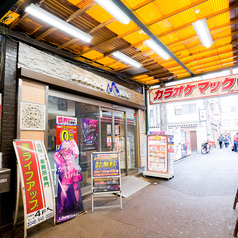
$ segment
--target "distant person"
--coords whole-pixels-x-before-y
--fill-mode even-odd
[[[234,144],[234,152],[238,152],[238,133],[237,131],[236,136],[235,134],[233,138]]]
[[[228,148],[229,143],[229,139],[227,135],[225,135],[224,140],[225,147]]]
[[[219,145],[220,145],[220,149],[222,149],[222,146],[224,138],[223,138],[222,134],[221,134],[218,139]]]

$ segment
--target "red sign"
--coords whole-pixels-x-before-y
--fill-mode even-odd
[[[58,116],[56,120],[56,145],[59,147],[63,140],[67,140],[69,141],[73,139],[74,139],[77,144],[77,118],[73,118],[69,117]]]
[[[230,94],[238,93],[238,86],[237,82],[238,78],[238,75],[231,75],[233,76],[216,78],[208,80],[204,80],[195,82],[191,82],[177,85],[153,89],[149,90],[150,104],[156,104],[177,101],[186,100],[200,98],[218,96]]]
[[[42,183],[42,178],[41,176],[39,160],[38,161],[35,145],[32,141],[16,141],[16,146],[19,158],[20,165],[22,172],[23,179],[25,191],[26,206],[27,214],[37,211],[45,207],[45,200],[44,191]]]

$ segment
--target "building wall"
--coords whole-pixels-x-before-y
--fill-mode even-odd
[[[58,78],[62,80],[76,83],[81,84],[77,79],[83,78],[87,78],[89,82],[88,84],[84,83],[83,86],[91,89],[98,90],[94,87],[89,85],[89,84],[93,85],[95,81],[98,85],[102,85],[106,91],[107,84],[112,82],[107,79],[89,71],[72,64],[61,58],[39,50],[23,43],[19,43],[19,57],[18,68],[22,67],[52,76]],[[126,99],[130,101],[141,105],[145,105],[144,97],[143,94],[139,93],[121,85],[117,84],[117,86],[121,94],[125,93],[131,97]]]
[[[17,86],[18,88],[17,79],[17,56],[18,58],[17,50],[18,46],[16,42],[6,38],[5,39],[0,36],[0,39],[5,41],[3,51],[4,49],[4,61],[3,73],[1,79],[2,107],[1,118],[1,147],[2,157],[1,168],[11,168],[11,183],[10,192],[0,193],[0,235],[8,227],[9,223],[11,224],[13,216],[13,211],[15,203],[15,196],[16,174],[16,158],[13,147],[13,141],[16,137],[16,116],[17,106],[16,102],[17,98]]]

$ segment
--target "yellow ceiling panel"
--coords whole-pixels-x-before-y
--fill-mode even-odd
[[[169,22],[165,19],[166,20],[163,20],[150,26],[149,28],[154,34],[158,35],[163,32],[166,31],[171,30],[172,28]]]
[[[203,46],[202,45],[202,44],[199,45],[189,49],[189,52],[192,53],[199,52],[205,50],[207,50],[207,48]]]
[[[199,60],[198,62],[197,60],[197,63],[202,65],[203,64],[214,61],[220,60],[220,57],[218,56],[213,56],[215,57],[211,57]]]
[[[143,75],[135,77],[134,78],[138,80],[144,79],[149,77],[149,76],[145,74],[146,75]]]
[[[233,56],[233,52],[228,52],[230,53],[221,54],[220,57],[222,59],[228,58]]]
[[[131,44],[132,44],[142,41],[147,40],[149,38],[148,35],[144,34],[146,33],[141,33],[141,31],[137,31],[133,33],[122,38],[125,40]]]
[[[67,1],[79,7],[80,8],[84,6],[90,2],[92,0],[69,0]]]
[[[126,25],[127,24],[123,24],[118,21],[115,21],[111,23],[106,27],[118,35],[120,35],[127,32],[137,28],[137,25],[132,21]]]
[[[220,53],[219,54],[225,53],[230,49],[231,52],[232,50],[232,45],[228,46],[226,46],[216,50]]]
[[[184,73],[182,74],[177,74],[176,76],[179,78],[190,76],[190,74],[188,73]]]
[[[175,61],[174,60],[169,62],[160,64],[165,68],[168,69],[166,68],[170,68],[180,65]]]
[[[116,59],[113,59],[109,57],[104,57],[106,58],[103,58],[97,61],[99,63],[103,64],[104,65],[109,64],[116,61],[114,60]]]
[[[120,62],[116,62],[115,64],[111,65],[110,64],[110,68],[117,69],[119,69],[127,67],[128,66]]]
[[[165,0],[167,1],[161,0],[156,0],[154,3],[157,8],[158,8],[162,15],[165,15],[175,11],[188,5],[192,3],[190,2],[195,2],[192,0],[177,0],[179,1],[171,0]]]
[[[170,71],[175,71],[183,69],[183,67],[181,66],[175,66],[177,67],[173,67],[168,70]]]
[[[136,12],[145,23],[148,23],[161,17],[162,15],[158,10],[158,9],[153,2],[137,10]]]
[[[144,82],[153,80],[155,78],[153,77],[147,77],[142,79],[141,78],[140,82]]]
[[[230,14],[231,13],[227,12],[225,13],[224,13],[214,17],[208,19],[207,22],[208,28],[211,29],[215,27],[217,27],[228,22],[230,22]]]
[[[83,55],[83,56],[87,58],[92,59],[99,58],[97,57],[103,56],[103,54],[97,51],[93,50],[89,52]]]
[[[168,45],[173,42],[179,40],[179,38],[176,33],[173,33],[160,37],[160,39],[164,44]]]
[[[196,35],[196,31],[194,30],[193,26],[189,26],[189,27],[184,28],[180,30],[176,31],[176,33],[180,39],[182,39],[186,37],[193,36],[191,35]]]
[[[177,53],[176,52],[176,56],[180,58],[180,61],[181,59],[182,61],[185,57],[186,57],[190,55],[190,52],[188,50],[185,50],[181,51]],[[182,60],[181,58],[183,58]]]
[[[217,40],[216,39],[215,46],[220,46],[228,43],[232,41],[232,37],[230,36],[223,39]]]
[[[174,71],[168,70],[170,71],[174,74],[177,75],[178,74],[182,74],[187,72],[187,71],[183,69],[184,70],[180,70]]]
[[[0,23],[5,23],[3,24],[9,25],[17,18],[20,16],[19,14],[11,11],[9,11],[0,19]]]
[[[220,38],[227,35],[231,33],[231,29],[230,28],[219,32],[213,33],[211,34],[213,39],[216,40],[218,38]]]
[[[191,23],[197,20],[196,14],[195,13],[192,7],[191,9],[189,9],[173,16],[168,18],[168,22],[170,23],[172,28],[175,28],[183,25],[187,23],[191,22]]]
[[[223,59],[221,60],[222,64],[227,63],[233,62],[234,60],[234,58],[230,58],[226,59]]]
[[[201,18],[206,17],[206,16],[221,10],[226,8],[229,7],[229,1],[227,0],[208,0],[208,1],[201,4],[195,7],[196,8],[194,9],[199,11],[199,13],[197,13],[198,18]]]
[[[121,1],[125,4],[127,4],[132,8],[136,7],[144,2],[147,2],[144,0],[123,0]]]
[[[173,52],[177,52],[182,51],[186,49],[185,45],[183,43],[179,43],[179,44],[174,45],[170,47],[169,47]]]
[[[108,20],[112,18],[112,16],[105,10],[100,6],[97,4],[95,5],[85,12],[88,14],[99,22],[102,23],[103,23]]]

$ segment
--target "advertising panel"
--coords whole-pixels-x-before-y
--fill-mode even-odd
[[[77,118],[67,117],[61,116],[57,116],[56,121],[56,149],[58,149],[62,142],[62,141],[66,140],[70,140],[69,141],[73,139],[77,142]]]
[[[64,140],[61,144],[59,148],[54,154],[54,160],[57,166],[57,172],[55,172],[59,175],[58,184],[58,190],[57,203],[56,218],[57,222],[65,221],[73,218],[84,211],[83,203],[82,200],[80,182],[82,179],[81,171],[81,167],[75,162],[78,158],[79,152],[78,147],[74,139],[70,141]]]
[[[167,148],[167,137],[165,136],[154,136],[150,135],[149,137],[148,135],[148,171],[155,172],[166,173],[168,169],[168,165]]]
[[[82,119],[82,126],[83,144],[83,151],[97,150],[98,144],[98,120],[86,119]]]
[[[155,104],[185,100],[197,99],[198,98],[211,97],[238,93],[238,85],[237,83],[238,79],[238,75],[233,75],[228,77],[222,77],[194,82],[185,83],[172,86],[156,88],[149,91],[149,97],[150,105]]]
[[[47,163],[44,145],[42,141],[15,140],[13,143],[19,166],[20,170],[22,192],[24,204],[24,209],[27,226],[29,228],[42,222],[54,216],[54,194],[52,186],[52,181],[50,175],[50,171],[51,171],[49,163]]]
[[[115,191],[120,192],[120,162],[119,153],[117,152],[95,152],[93,153],[92,154],[92,189],[93,193],[102,192],[111,192]]]

